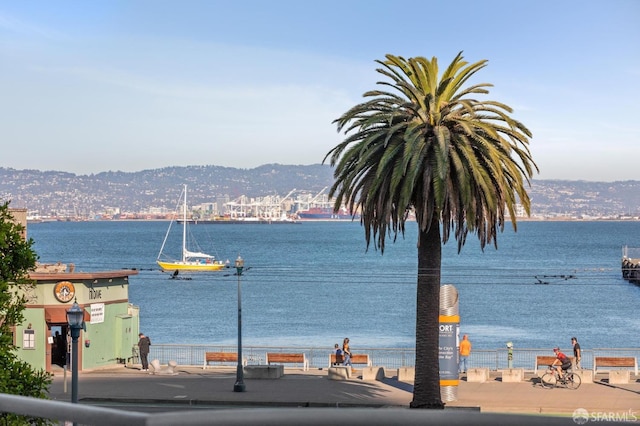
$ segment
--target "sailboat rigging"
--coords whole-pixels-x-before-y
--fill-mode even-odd
[[[176,220],[176,217],[172,218],[156,261],[163,271],[218,271],[228,266],[228,262],[217,261],[215,256],[199,251],[190,251],[187,242],[188,227],[187,212],[187,185],[184,185],[183,193],[181,195],[182,203],[182,256],[180,260],[169,259],[163,253],[168,238],[173,224]]]

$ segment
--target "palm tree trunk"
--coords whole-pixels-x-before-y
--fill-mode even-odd
[[[416,349],[415,376],[413,398],[410,408],[444,409],[444,405],[441,399],[440,390],[439,361],[439,307],[441,272],[441,246],[440,229],[438,218],[434,217],[428,231],[419,230],[418,248],[418,267],[416,317]]]

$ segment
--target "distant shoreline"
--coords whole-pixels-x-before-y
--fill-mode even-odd
[[[294,221],[269,221],[265,220],[255,221],[242,221],[208,220],[196,221],[195,225],[199,224],[206,225],[210,224],[214,225],[221,224],[257,224],[262,225],[285,224],[293,224],[325,222],[332,222],[330,223],[342,222],[349,223],[354,222],[359,223],[361,219],[297,219]],[[518,217],[515,222],[640,222],[640,218],[590,218],[586,219],[582,218],[556,217],[545,218],[535,217]],[[106,219],[102,220],[86,219],[49,219],[27,220],[27,224],[33,224],[59,222],[157,222],[168,222],[172,219],[164,219],[142,218],[138,219],[132,218],[127,218],[123,219]],[[511,218],[505,218],[506,221],[512,222]],[[415,220],[407,220],[407,222],[415,222]]]

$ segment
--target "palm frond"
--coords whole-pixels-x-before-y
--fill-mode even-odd
[[[528,146],[531,131],[511,116],[512,108],[495,100],[480,100],[472,97],[489,94],[490,83],[468,84],[473,77],[488,64],[486,60],[467,63],[460,52],[439,76],[438,58],[415,57],[406,59],[400,56],[386,55],[377,71],[385,79],[377,84],[385,90],[370,90],[364,94],[365,101],[351,108],[335,121],[339,132],[345,132],[345,139],[325,156],[335,168],[336,181],[329,194],[336,197],[336,207],[342,202],[360,210],[363,224],[368,230],[367,244],[372,242],[383,251],[387,228],[393,231],[403,229],[407,211],[413,209],[421,229],[427,229],[434,217],[441,221],[443,242],[447,241],[452,230],[461,248],[469,231],[477,233],[481,246],[495,241],[497,229],[502,229],[507,212],[515,225],[515,206],[520,203],[528,213],[530,204],[525,186],[537,170]]]

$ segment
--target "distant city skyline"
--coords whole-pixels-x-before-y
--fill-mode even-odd
[[[0,167],[0,201],[10,199],[14,208],[26,208],[43,216],[80,217],[112,216],[116,214],[155,215],[173,212],[185,183],[189,188],[188,205],[202,205],[204,210],[213,212],[212,203],[216,203],[218,212],[224,211],[222,205],[227,202],[233,202],[234,209],[239,206],[252,207],[281,204],[276,198],[299,205],[295,210],[306,209],[316,202],[326,208],[326,191],[333,181],[330,166],[287,166],[274,164],[251,169],[243,169],[214,166],[174,167],[136,172],[116,172],[90,176],[78,176],[63,172],[47,171],[14,171]],[[553,180],[536,180],[529,189],[532,216],[550,218],[565,217],[611,219],[638,219],[640,215],[640,181],[600,182]],[[270,209],[270,217],[281,217]]]
[[[495,85],[484,99],[502,101],[514,109],[513,116],[534,132],[530,147],[541,172],[533,178],[600,181],[638,180],[639,134],[637,98],[640,94],[640,57],[635,53],[640,42],[640,2],[634,0],[541,2],[467,1],[455,3],[408,0],[400,4],[379,0],[326,1],[320,2],[238,0],[234,2],[196,0],[185,2],[130,0],[79,2],[5,2],[0,5],[0,145],[3,152],[0,167],[64,171],[82,175],[111,171],[132,172],[174,166],[209,165],[249,169],[266,164],[305,165],[321,163],[327,152],[344,138],[332,122],[357,102],[383,78],[375,70],[385,54],[436,57],[444,69],[460,50],[469,63],[487,59],[489,64],[470,83],[488,82]]]

